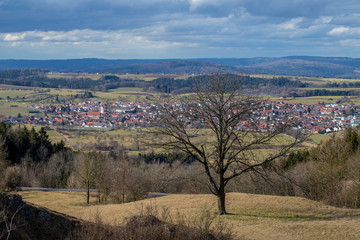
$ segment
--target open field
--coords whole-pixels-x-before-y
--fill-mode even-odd
[[[123,79],[141,80],[150,81],[151,81],[158,78],[165,78],[184,79],[188,77],[188,75],[169,74],[120,74],[114,74],[117,76]]]
[[[293,99],[287,98],[289,99],[283,99],[276,97],[272,97],[268,100],[272,101],[277,102],[298,103],[309,104],[327,103],[334,103],[338,100],[342,99],[344,97],[342,96],[313,96],[311,97],[298,97]]]
[[[308,83],[313,85],[318,86],[324,85],[328,83],[340,83],[338,84],[345,83],[352,83],[359,82],[360,80],[358,79],[352,79],[334,78],[324,78],[306,77],[294,77],[293,79],[299,80],[300,81],[304,83]],[[349,89],[350,91],[350,88]]]
[[[336,78],[332,78],[314,77],[308,77],[292,76],[294,77],[290,77],[294,80],[298,80],[305,83],[309,83],[315,85],[323,85],[329,83],[350,83],[359,82],[360,80],[358,79],[350,79]]]
[[[329,83],[350,83],[359,82],[360,80],[360,79],[353,79],[337,78],[333,78],[315,77],[311,77],[295,76],[277,75],[257,74],[250,74],[251,77],[268,78],[277,78],[282,77],[289,78],[293,80],[298,80],[302,82],[311,84],[316,85],[323,85]]]
[[[330,88],[322,87],[316,88],[318,87],[314,87],[312,88],[298,88],[298,90],[304,90],[302,89],[311,90],[319,90],[334,91],[354,91],[352,90],[359,91],[360,89],[360,88]]]
[[[314,80],[312,79],[323,81],[326,83],[326,82],[333,83],[344,83],[359,82],[360,80],[358,79],[351,79],[335,78],[321,78],[323,77],[315,78],[311,77],[307,77],[304,79]]]
[[[360,209],[344,209],[332,207],[321,203],[297,197],[286,197],[231,193],[226,196],[229,215],[215,217],[221,220],[232,229],[236,239],[322,239],[326,240],[335,239],[360,239]],[[96,215],[99,214],[103,221],[108,224],[113,225],[120,223],[125,218],[142,213],[157,213],[160,219],[164,208],[168,210],[171,218],[176,219],[180,217],[185,218],[189,221],[195,221],[201,217],[201,213],[205,210],[215,213],[217,209],[216,196],[204,194],[193,195],[176,194],[154,199],[149,199],[123,204],[111,204],[99,205],[95,204],[95,197],[92,198],[92,205],[85,205],[85,193],[55,192],[19,192],[25,201],[48,208],[55,211],[86,220],[94,221]]]
[[[53,78],[86,78],[94,80],[98,80],[103,76],[110,75],[114,75],[120,78],[125,79],[140,80],[151,81],[158,78],[176,78],[183,79],[189,76],[187,75],[167,74],[107,74],[87,73],[50,73],[46,75],[48,76],[46,77]]]
[[[48,130],[50,139],[57,142],[57,141],[64,140],[66,145],[76,150],[87,150],[94,149],[94,145],[100,143],[105,146],[113,146],[126,150],[129,156],[138,156],[139,153],[145,153],[152,152],[159,153],[164,151],[163,149],[151,147],[145,143],[152,143],[161,141],[164,142],[164,138],[160,136],[155,136],[150,134],[148,129],[120,129],[109,131],[90,131],[93,129],[86,129],[83,131],[72,131],[64,129],[57,129],[54,127]],[[257,156],[261,158],[268,155],[270,153],[276,153],[280,147],[290,142],[292,138],[286,135],[280,135],[275,139],[273,139],[269,145],[263,147],[263,149],[257,149],[253,154],[256,152]],[[198,135],[194,140],[194,144],[200,144],[211,141],[215,141],[215,137],[211,135],[210,130],[201,130]],[[314,144],[315,142],[311,140],[310,145]]]
[[[93,92],[94,96],[100,100],[118,100],[130,102],[147,100],[148,101],[154,97],[154,94],[146,92],[145,92],[140,88],[118,88],[116,89],[112,89],[108,92]]]
[[[49,78],[86,78],[94,80],[99,80],[102,76],[102,74],[90,73],[48,73],[46,76]]]
[[[84,93],[84,90],[74,89],[60,89],[38,88],[4,85],[0,85],[0,98],[5,99],[9,97],[11,102],[17,102],[15,103],[24,102],[34,104],[59,104],[76,103],[85,100],[80,98],[74,99],[75,95]],[[116,101],[116,100],[132,102],[145,100],[150,101],[155,101],[156,97],[156,94],[145,92],[143,92],[141,88],[117,88],[106,92],[92,91],[95,100],[106,102]],[[301,90],[307,90],[324,89],[332,91],[343,90],[360,90],[360,88],[323,88],[320,86],[330,82],[356,82],[360,80],[356,79],[342,79],[332,78],[310,77],[304,77],[290,76],[291,79],[305,82],[312,83],[312,87],[308,88],[301,88]],[[273,101],[283,101],[291,103],[295,103],[316,104],[320,102],[333,103],[342,98],[341,96],[318,96],[314,97],[308,97],[285,100],[275,97],[269,99]],[[122,75],[116,75],[122,78],[133,79],[152,80],[157,78],[164,77],[179,79],[184,79],[189,77],[189,75],[145,74],[126,74]],[[77,73],[55,73],[48,76],[58,78],[62,77],[69,78],[89,78],[95,80],[99,79],[103,75],[99,74]],[[22,105],[25,109],[16,110],[7,108],[5,103],[1,109],[4,114],[9,115],[17,114],[17,112],[25,115],[30,108],[27,106]],[[271,78],[276,77],[286,77],[288,76],[265,75],[254,74],[253,77]],[[360,99],[354,97],[351,101],[355,104],[360,104]]]
[[[116,146],[122,149],[126,149],[129,155],[137,156],[139,152],[150,150],[142,143],[144,136],[144,130],[138,129],[117,129],[119,130],[109,131],[104,132],[102,131],[85,131],[51,130],[49,132],[49,137],[53,140],[64,140],[66,143],[66,145],[76,150],[83,150],[90,149],[94,150],[94,145],[100,143],[106,146]]]
[[[320,144],[322,141],[326,141],[328,139],[333,135],[335,135],[339,133],[341,132],[339,132],[337,133],[321,134],[315,134],[311,135],[308,139],[308,142],[316,144]]]
[[[10,102],[0,101],[0,115],[4,115],[6,117],[10,116],[14,116],[16,117],[19,113],[23,116],[27,115],[29,116],[34,115],[36,114],[29,114],[28,111],[32,108],[28,105],[30,104],[22,103],[18,103]]]

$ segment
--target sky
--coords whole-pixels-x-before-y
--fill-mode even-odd
[[[356,0],[124,0],[0,0],[0,59],[59,59],[82,58],[131,59],[210,58],[229,58],[274,57],[308,55],[306,56],[360,57],[360,2]]]

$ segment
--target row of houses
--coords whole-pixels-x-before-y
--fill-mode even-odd
[[[33,108],[44,113],[42,117],[37,116],[7,119],[10,121],[19,121],[26,123],[48,125],[61,125],[74,126],[88,128],[123,128],[146,127],[152,127],[159,123],[159,110],[156,104],[147,102],[121,102],[117,101],[110,104],[103,103],[98,101],[87,101],[76,104],[69,104],[56,106],[48,105],[34,105]],[[266,131],[275,127],[281,121],[287,120],[292,122],[294,128],[313,133],[324,133],[340,131],[347,127],[354,127],[360,124],[360,110],[349,105],[331,104],[310,104],[275,102],[263,102],[258,107],[252,118],[239,122],[237,128],[243,130],[255,128],[260,131]],[[182,111],[188,111],[185,103],[181,102],[165,102],[162,104],[169,104],[175,109]],[[199,124],[195,124],[194,120],[189,119],[187,122],[189,128],[194,128],[199,126]],[[254,127],[254,119],[258,119]]]

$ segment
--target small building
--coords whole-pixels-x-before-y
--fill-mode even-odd
[[[28,113],[39,113],[41,111],[37,110],[29,110]]]

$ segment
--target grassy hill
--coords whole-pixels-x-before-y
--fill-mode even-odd
[[[344,209],[331,207],[321,203],[297,197],[288,197],[270,196],[235,193],[229,193],[227,197],[227,207],[230,214],[226,216],[217,216],[214,221],[215,225],[219,219],[233,230],[235,239],[349,239],[360,239],[360,209]],[[97,205],[95,195],[90,206],[86,206],[84,193],[44,192],[21,192],[23,199],[28,202],[45,207],[49,209],[82,219],[93,221],[98,215],[106,224],[115,225],[133,215],[144,213],[156,213],[160,219],[165,216],[175,219],[184,218],[195,223],[201,219],[205,210],[212,212],[216,212],[216,198],[211,195],[202,194],[196,195],[187,195],[183,194],[173,195],[123,204],[113,204]]]

